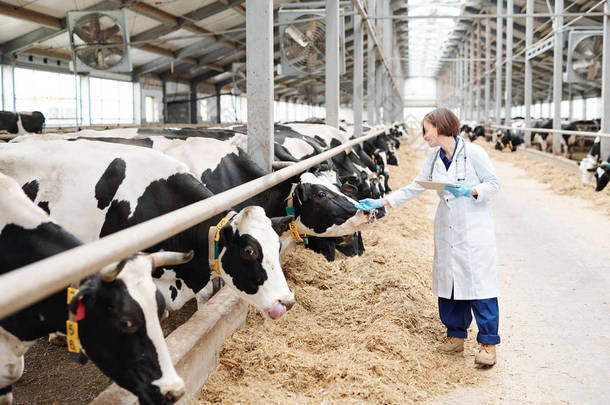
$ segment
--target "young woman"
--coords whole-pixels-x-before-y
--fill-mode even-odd
[[[447,108],[439,108],[427,114],[422,121],[423,138],[434,150],[427,158],[422,169],[412,183],[381,199],[366,199],[359,202],[356,207],[365,211],[381,207],[396,207],[419,195],[425,189],[415,181],[429,181],[455,184],[437,192],[440,200],[436,213],[434,235],[435,250],[433,266],[433,291],[438,297],[440,319],[447,328],[447,336],[438,349],[445,353],[462,352],[473,312],[479,329],[477,338],[479,348],[475,356],[475,364],[491,366],[496,362],[495,346],[501,342],[498,334],[499,314],[497,297],[499,288],[494,228],[490,200],[498,192],[500,185],[488,156],[480,146],[465,142],[459,135],[459,119]]]

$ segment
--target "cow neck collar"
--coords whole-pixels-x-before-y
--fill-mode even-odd
[[[289,231],[292,238],[297,244],[297,245],[301,244],[306,245],[308,244],[308,239],[306,234],[301,235],[298,231],[298,227],[296,223],[296,219],[295,210],[293,203],[294,194],[295,194],[298,183],[293,183],[287,198],[286,199],[287,204],[286,209],[286,214],[292,218],[291,222],[289,224]],[[302,207],[302,203],[299,198],[298,193],[296,196],[298,202]]]
[[[221,276],[219,265],[220,243],[220,231],[223,226],[230,222],[230,221],[238,212],[231,210],[214,226],[210,226],[208,234],[209,253],[208,257],[210,270],[216,272],[218,276]]]

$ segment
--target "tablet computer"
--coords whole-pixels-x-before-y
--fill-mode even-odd
[[[447,186],[455,186],[455,184],[448,183],[442,182],[422,181],[420,181],[416,180],[416,184],[417,183],[426,189],[435,190],[444,190],[446,185]]]

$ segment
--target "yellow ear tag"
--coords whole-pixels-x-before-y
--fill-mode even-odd
[[[77,288],[69,287],[67,289],[67,303],[68,305],[71,303],[72,299],[74,296],[78,291],[78,289]]]
[[[303,239],[301,237],[298,232],[296,221],[292,221],[289,223],[289,227],[290,233],[293,239],[296,243],[303,243]]]
[[[74,321],[68,320],[66,322],[66,334],[68,351],[72,353],[80,353],[80,348],[78,330],[78,323]]]

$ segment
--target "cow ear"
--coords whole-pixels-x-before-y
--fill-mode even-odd
[[[232,245],[234,237],[233,227],[229,224],[227,224],[221,228],[220,233],[220,241],[223,245],[227,247]]]
[[[295,192],[297,199],[301,204],[307,201],[307,197],[305,187],[306,189],[306,185],[300,183],[296,188]]]
[[[80,286],[76,294],[72,298],[69,304],[69,311],[76,314],[77,309],[79,300],[81,300],[86,308],[93,299],[93,293],[94,289],[86,283]]]
[[[343,194],[350,196],[355,196],[356,192],[357,194],[358,189],[356,186],[346,183],[341,185],[341,189],[340,189]]]
[[[274,230],[277,234],[281,236],[284,232],[288,231],[289,227],[289,223],[293,220],[291,216],[283,216],[281,217],[275,217],[271,218],[272,226]]]

